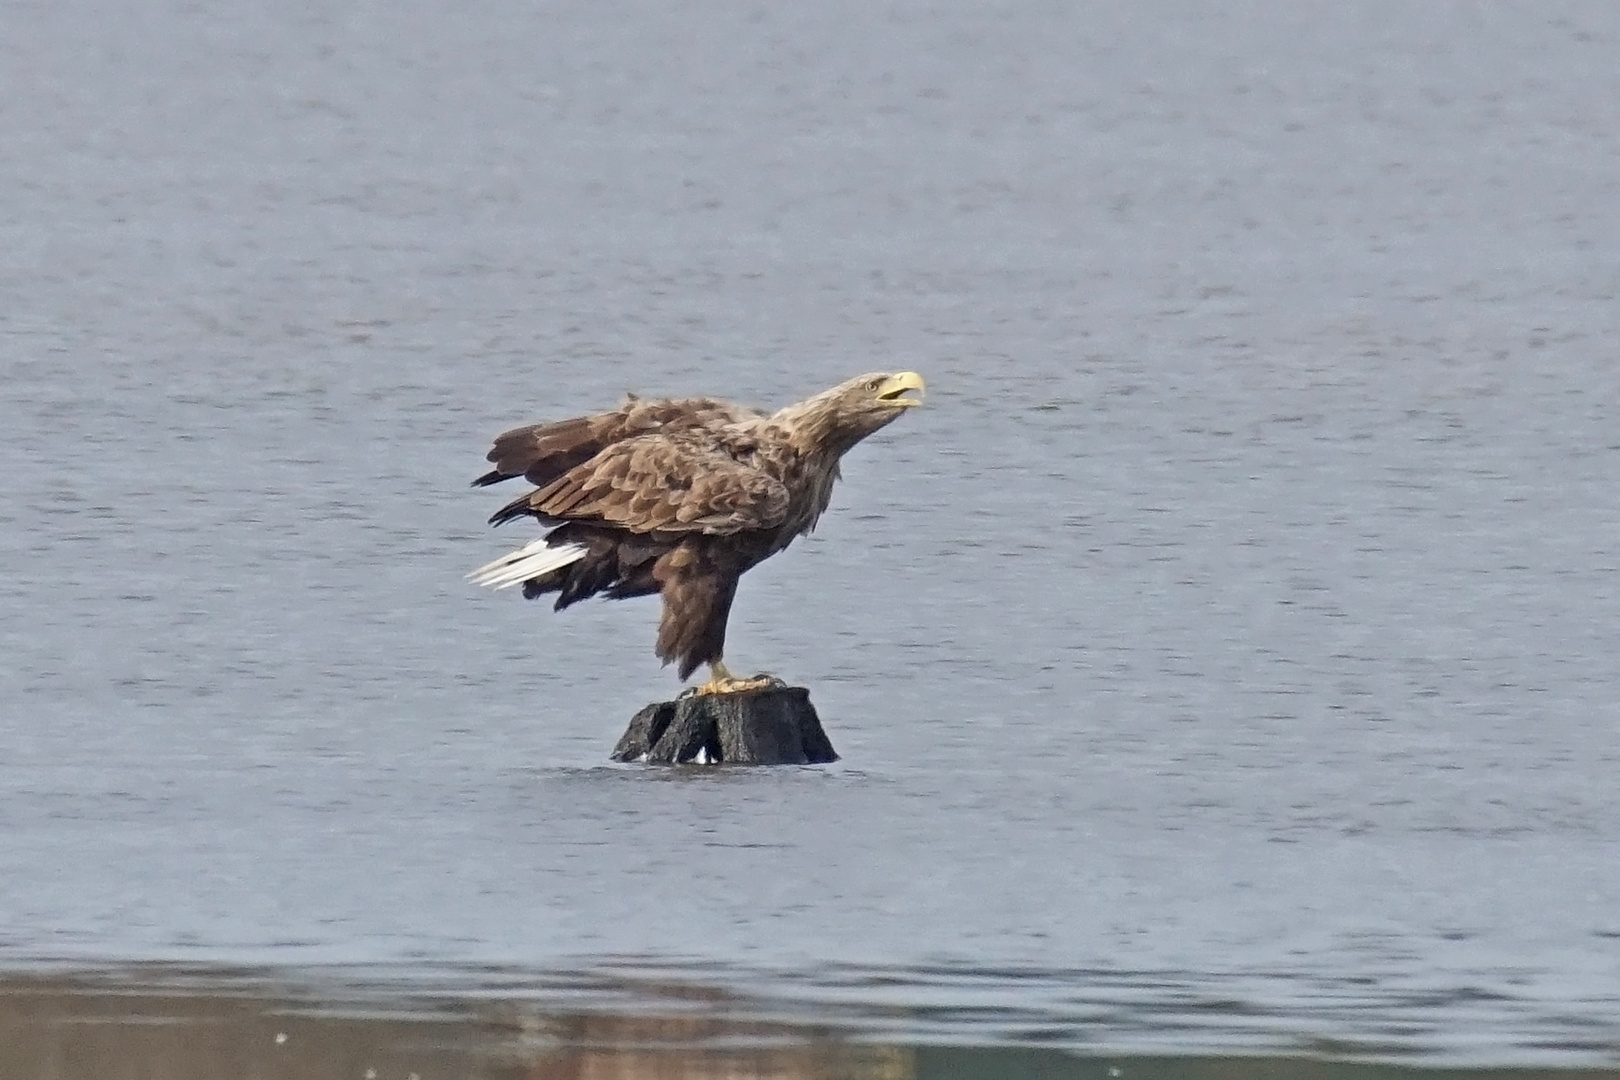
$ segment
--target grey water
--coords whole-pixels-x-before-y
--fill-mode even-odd
[[[0,971],[97,971],[150,963],[292,972],[499,997],[583,978],[724,989],[763,1014],[818,1018],[899,1042],[1046,1046],[1095,1052],[1323,1054],[1436,1063],[1587,1065],[1620,1061],[1620,304],[1620,7],[1605,3],[653,3],[149,4],[76,0],[0,7]],[[483,526],[505,493],[469,489],[496,432],[611,406],[624,394],[714,394],[779,406],[865,370],[923,371],[929,402],[856,450],[820,530],[743,579],[727,660],[808,686],[843,761],[827,769],[662,770],[605,763],[629,715],[680,687],[653,657],[655,601],[550,608],[470,588],[462,574],[533,534]]]

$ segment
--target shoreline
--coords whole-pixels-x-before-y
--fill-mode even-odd
[[[1110,1052],[1103,1047],[949,1043],[866,1032],[831,1015],[770,1019],[745,996],[687,983],[624,985],[616,998],[581,986],[570,992],[500,994],[446,983],[416,988],[269,970],[230,972],[177,965],[141,965],[97,970],[0,973],[0,1079],[165,1076],[174,1080],[235,1075],[392,1080],[441,1077],[744,1077],[918,1080],[928,1077],[1173,1077],[1190,1080],[1285,1076],[1322,1080],[1390,1080],[1402,1077],[1508,1080],[1553,1074],[1580,1080],[1620,1080],[1620,1065],[1452,1064],[1421,1057],[1366,1059],[1365,1053],[1325,1041],[1309,1052],[1258,1052],[1212,1039],[1209,1050],[1174,1053]]]

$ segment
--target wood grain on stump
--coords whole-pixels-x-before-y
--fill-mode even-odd
[[[695,695],[649,705],[636,714],[611,755],[612,760],[670,764],[693,762],[770,765],[827,763],[838,760],[804,688],[783,686],[729,694]]]

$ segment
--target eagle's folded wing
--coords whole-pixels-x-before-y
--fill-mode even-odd
[[[776,527],[786,519],[790,498],[787,486],[753,464],[738,460],[724,444],[707,438],[705,432],[693,431],[686,435],[652,434],[619,442],[526,497],[527,510],[550,521],[601,521],[641,534],[703,533],[720,536]]]
[[[476,486],[485,486],[523,475],[530,483],[543,487],[570,470],[586,462],[614,443],[659,431],[671,432],[709,424],[735,422],[760,415],[756,411],[713,399],[699,398],[649,401],[631,397],[621,408],[610,412],[514,429],[498,436],[487,458],[495,467],[472,483]]]

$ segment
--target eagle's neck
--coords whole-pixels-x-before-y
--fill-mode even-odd
[[[842,423],[836,404],[829,392],[783,408],[771,417],[771,425],[783,432],[783,441],[800,457],[806,460],[826,460],[829,466],[835,467],[838,459],[868,434]]]
[[[831,402],[812,398],[778,411],[765,422],[768,440],[786,449],[789,453],[778,461],[785,478],[792,477],[789,487],[795,494],[777,548],[786,547],[793,537],[811,532],[829,505],[833,487],[840,474],[839,459],[858,439],[845,438],[836,423],[837,413]]]
[[[834,485],[841,475],[837,457],[832,455],[819,455],[798,461],[798,482],[794,485],[795,497],[781,533],[780,547],[786,547],[794,536],[805,535],[813,531],[820,518],[829,506]]]

